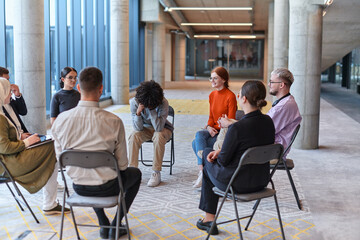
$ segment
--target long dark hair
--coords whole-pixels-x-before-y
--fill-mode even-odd
[[[63,88],[64,86],[64,81],[63,83],[62,78],[64,78],[72,71],[76,72],[77,74],[77,72],[74,68],[70,67],[65,67],[61,70],[60,79],[60,87]]]

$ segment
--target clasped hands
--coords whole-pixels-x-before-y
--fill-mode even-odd
[[[224,115],[223,113],[222,117],[219,117],[217,122],[218,122],[220,128],[228,127],[230,126],[232,122],[230,120],[225,113]],[[214,128],[208,125],[209,126],[206,126],[207,131],[208,131],[212,138],[213,137],[217,134],[218,134],[218,130],[217,130]]]

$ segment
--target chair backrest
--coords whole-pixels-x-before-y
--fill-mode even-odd
[[[283,156],[285,156],[288,152],[290,150],[291,146],[293,143],[295,139],[300,128],[300,123],[295,129],[292,135],[291,140],[289,144],[286,148],[283,153]]]
[[[64,150],[61,154],[59,158],[60,167],[62,168],[68,166],[73,166],[85,168],[109,167],[117,171],[119,170],[117,161],[113,154],[106,151],[86,151],[80,150],[70,149],[68,150]]]
[[[174,117],[175,113],[173,107],[172,108],[169,104],[169,107],[168,116],[172,117],[172,124],[174,128]]]
[[[117,160],[113,154],[106,151],[88,151],[72,149],[68,150],[64,150],[60,155],[59,159],[60,169],[62,169],[67,166],[74,166],[79,167],[86,168],[109,167],[116,171],[119,185],[119,187],[123,193],[123,187],[120,173]],[[67,186],[66,179],[65,181],[64,171],[61,171],[62,178],[64,182],[65,186],[65,191],[69,197],[69,192]]]
[[[263,164],[270,161],[271,160],[275,159],[279,159],[282,155],[283,151],[283,146],[280,144],[269,144],[271,145],[266,145],[254,147],[247,149],[243,154],[241,158],[238,166],[231,179],[229,183],[228,188],[230,187],[237,176],[242,166],[249,164]]]

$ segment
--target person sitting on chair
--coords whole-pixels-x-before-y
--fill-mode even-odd
[[[130,99],[130,108],[132,117],[132,121],[134,130],[129,137],[129,150],[130,166],[138,167],[138,155],[141,144],[152,139],[154,148],[153,164],[152,168],[153,172],[150,179],[146,185],[150,187],[155,187],[159,185],[161,181],[161,173],[163,158],[165,150],[165,145],[170,139],[172,135],[173,127],[171,123],[167,119],[169,110],[169,105],[167,99],[164,97],[163,90],[159,84],[152,80],[141,83],[139,87],[136,90],[136,94],[134,98]]]
[[[275,135],[275,143],[279,143],[283,145],[285,150],[289,144],[291,140],[292,135],[296,128],[300,123],[302,119],[296,102],[294,98],[290,93],[290,88],[294,80],[293,74],[289,70],[285,68],[278,68],[273,70],[271,74],[271,78],[268,84],[270,94],[277,97],[277,100],[273,102],[272,107],[267,113],[272,119],[274,123],[276,132]],[[223,116],[219,121],[222,126],[227,127],[234,123],[229,119]],[[289,151],[283,155],[284,159],[289,152]],[[271,164],[275,164],[277,162],[271,161]]]
[[[24,135],[19,132],[15,124],[4,114],[3,109],[4,106],[10,104],[11,92],[11,84],[6,78],[0,78],[0,102],[1,106],[0,111],[0,157],[13,178],[17,182],[30,193],[35,193],[43,188],[43,211],[45,215],[61,213],[61,206],[56,201],[57,196],[56,183],[57,170],[55,170],[56,159],[53,145],[52,142],[29,149],[27,147],[40,141],[38,134],[29,135],[28,137],[24,137]],[[4,170],[0,166],[0,174],[2,174]],[[69,212],[69,208],[65,208],[65,212]]]
[[[247,81],[243,86],[238,97],[239,104],[244,111],[245,115],[237,122],[232,124],[229,128],[224,141],[222,148],[214,151],[212,148],[206,148],[203,153],[203,178],[199,208],[205,212],[205,218],[197,221],[197,227],[202,230],[209,232],[215,217],[219,196],[214,193],[212,189],[215,186],[221,190],[225,191],[228,184],[239,163],[241,156],[247,149],[252,147],[273,144],[275,139],[275,130],[274,125],[270,117],[261,113],[260,109],[268,103],[265,101],[266,93],[265,86],[259,81]],[[248,165],[241,169],[239,174],[235,180],[233,185],[234,189],[237,193],[245,193],[257,191],[265,187],[269,180],[270,174],[269,163],[264,164]],[[210,234],[214,235],[218,234],[218,229],[215,225],[213,230]]]
[[[80,72],[79,84],[76,86],[81,95],[81,99],[76,107],[62,113],[57,117],[52,126],[52,135],[55,141],[55,149],[57,157],[66,149],[73,149],[89,151],[94,151],[103,150],[114,154],[118,162],[125,194],[126,209],[129,210],[132,203],[137,194],[141,181],[141,173],[139,169],[135,168],[127,167],[128,163],[124,125],[121,119],[115,115],[99,107],[99,100],[102,94],[103,89],[102,80],[102,73],[98,68],[92,67],[87,67]],[[120,191],[116,172],[112,169],[107,167],[92,169],[87,169],[73,166],[67,168],[67,173],[73,181],[73,188],[76,193],[83,196],[94,196],[105,197],[118,195]],[[96,214],[100,225],[109,226],[110,222],[105,213],[103,208],[93,208]],[[114,240],[116,229],[100,228],[100,237],[107,238],[110,236]],[[119,236],[127,234],[126,230],[120,229]],[[116,215],[115,217],[110,226],[116,226]],[[120,222],[125,214],[121,209],[120,216]]]

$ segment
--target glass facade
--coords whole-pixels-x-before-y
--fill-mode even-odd
[[[208,77],[212,69],[217,66],[222,66],[227,68],[232,78],[242,78],[263,79],[264,47],[264,40],[232,40],[218,39],[214,40],[198,39],[187,39],[186,52],[186,76],[204,77]]]
[[[81,69],[87,66],[95,66],[102,70],[104,79],[104,89],[102,97],[103,99],[111,96],[110,68],[110,0],[44,0],[45,56],[46,102],[46,110],[50,111],[50,103],[52,95],[59,90],[60,73],[61,69],[67,66],[74,67],[79,73]],[[130,11],[129,16],[130,54],[131,58],[130,67],[130,87],[134,88],[138,86],[140,82],[144,81],[144,68],[145,64],[144,55],[145,50],[144,37],[145,24],[140,22],[140,0],[129,1],[129,7]],[[9,14],[14,3],[12,0],[0,0],[0,34],[0,45],[6,48],[0,48],[0,65],[9,69],[11,81],[15,80],[14,57],[13,16]]]

